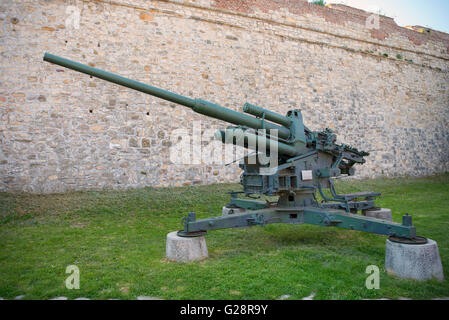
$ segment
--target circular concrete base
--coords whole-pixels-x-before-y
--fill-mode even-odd
[[[241,208],[229,208],[225,206],[223,206],[222,211],[222,216],[228,216],[230,215],[242,213],[246,211],[245,209]]]
[[[437,243],[429,238],[427,244],[417,245],[412,245],[393,242],[388,239],[386,241],[386,251],[385,266],[388,273],[407,279],[413,279],[421,281],[434,278],[440,281],[444,280],[443,270],[438,248]]]
[[[189,262],[193,261],[202,260],[208,257],[208,252],[206,244],[205,236],[197,237],[182,237],[178,236],[176,231],[170,233],[167,235],[166,250],[166,256],[168,260],[179,262]]]
[[[381,208],[377,210],[363,210],[362,214],[365,216],[388,221],[392,222],[392,211],[389,209],[383,208]]]

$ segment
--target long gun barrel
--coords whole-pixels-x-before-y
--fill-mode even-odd
[[[178,232],[178,236],[189,237],[203,236],[206,231],[211,230],[262,225],[269,223],[310,224],[325,226],[332,226],[392,236],[392,241],[410,244],[424,244],[427,240],[416,237],[416,228],[412,225],[411,216],[404,216],[402,225],[355,214],[359,211],[377,212],[373,199],[381,194],[373,192],[339,195],[335,191],[332,179],[343,174],[353,175],[355,164],[363,164],[368,153],[343,144],[336,144],[336,136],[329,128],[322,131],[311,131],[304,126],[301,110],[297,109],[289,110],[285,116],[248,103],[243,106],[243,113],[228,109],[204,100],[190,98],[54,55],[45,53],[44,60],[70,69],[185,106],[198,113],[237,125],[216,132],[215,138],[226,144],[231,144],[254,150],[256,154],[268,154],[270,159],[246,155],[240,165],[243,172],[240,179],[245,195],[254,195],[279,196],[278,202],[263,202],[239,198],[236,193],[231,193],[231,203],[226,207],[230,210],[243,209],[241,213],[233,215],[231,211],[218,218],[197,220],[193,211],[184,220],[184,229]],[[325,202],[318,203],[315,195],[318,190]],[[331,198],[323,192],[323,188],[329,189]],[[270,158],[277,156],[277,160],[273,163]]]
[[[180,95],[130,79],[99,69],[48,53],[45,53],[43,60],[49,62],[83,73],[123,86],[169,101],[191,108],[195,112],[211,117],[231,123],[236,125],[249,127],[255,129],[267,129],[268,133],[272,130],[278,130],[278,136],[284,139],[289,139],[291,134],[290,130],[286,127],[280,126],[270,122],[267,122],[261,119],[223,107],[201,99],[193,99]],[[284,121],[277,122],[284,124]],[[279,118],[283,117],[279,115]]]

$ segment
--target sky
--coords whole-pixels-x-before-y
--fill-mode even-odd
[[[411,26],[418,25],[431,28],[432,29],[449,33],[449,0],[329,0],[325,3],[339,3],[372,12],[380,13],[395,19],[396,23],[401,26]]]

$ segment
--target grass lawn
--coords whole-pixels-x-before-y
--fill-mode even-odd
[[[207,236],[209,259],[201,262],[182,264],[168,262],[165,258],[165,238],[167,233],[181,229],[181,217],[191,211],[196,211],[199,219],[221,215],[221,206],[228,202],[228,191],[240,189],[240,185],[226,184],[168,189],[148,188],[124,191],[78,192],[49,195],[10,194],[0,193],[0,297],[11,299],[19,295],[25,295],[25,299],[43,299],[65,296],[69,298],[86,297],[93,299],[134,299],[140,295],[151,296],[167,299],[277,299],[283,295],[291,295],[290,299],[300,299],[315,293],[315,299],[364,299],[409,297],[415,299],[425,299],[449,296],[449,281],[440,282],[434,281],[419,282],[402,280],[386,274],[384,269],[385,237],[353,231],[313,226],[273,225],[246,229],[211,231]],[[384,195],[377,202],[379,206],[393,209],[393,220],[399,223],[404,213],[412,213],[419,235],[437,240],[445,272],[445,278],[449,280],[449,174],[431,177],[371,180],[356,182],[337,182],[338,192],[379,191]],[[367,265],[378,265],[381,271],[380,290],[368,290],[365,286]],[[77,265],[80,270],[80,290],[70,290],[65,287],[67,265]]]

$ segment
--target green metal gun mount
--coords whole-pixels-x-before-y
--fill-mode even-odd
[[[374,200],[381,193],[367,192],[348,194],[337,194],[332,179],[342,175],[354,175],[354,164],[363,164],[368,153],[346,145],[336,143],[336,136],[329,128],[322,131],[312,131],[306,127],[300,110],[291,110],[284,116],[248,103],[244,105],[242,113],[202,100],[189,98],[70,60],[46,53],[43,60],[77,71],[191,108],[195,112],[237,125],[217,132],[215,137],[225,143],[237,144],[238,140],[243,141],[244,147],[257,150],[255,154],[246,155],[239,165],[242,170],[241,182],[244,191],[231,193],[230,203],[226,206],[228,213],[216,218],[197,220],[194,212],[189,213],[183,220],[184,229],[178,232],[178,236],[187,237],[201,236],[210,230],[245,227],[277,223],[298,224],[310,224],[328,227],[336,227],[390,236],[390,240],[412,244],[426,243],[427,239],[416,236],[416,229],[412,224],[412,217],[408,215],[403,216],[402,224],[377,219],[358,214],[371,210],[376,210]],[[277,166],[267,174],[268,164],[259,162],[258,152],[270,155],[270,148],[257,149],[255,142],[262,140],[268,146],[277,146]],[[258,195],[275,196],[279,199],[274,202],[253,200]],[[324,200],[320,202],[315,198],[318,191]],[[325,194],[324,189],[329,189],[331,197]],[[265,129],[265,135],[261,135],[258,129]],[[235,138],[227,139],[228,133]],[[244,197],[239,197],[240,192]]]

